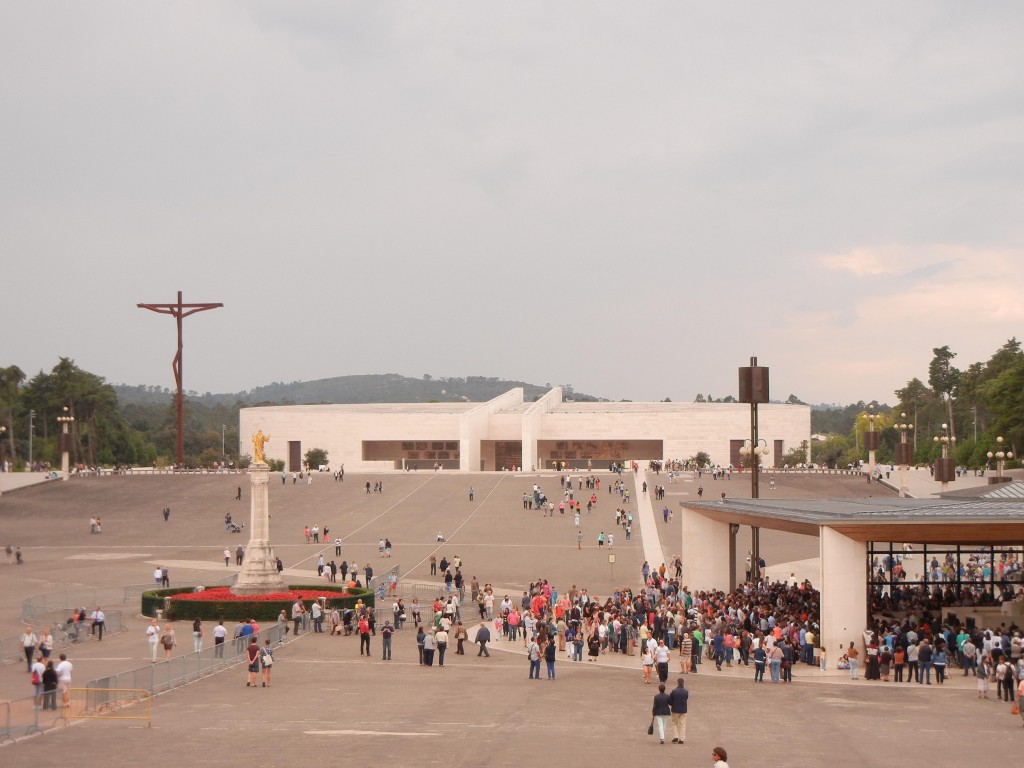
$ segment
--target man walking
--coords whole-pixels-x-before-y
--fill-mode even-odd
[[[535,640],[530,640],[528,645],[529,669],[529,679],[540,679],[540,668],[541,650],[538,644]]]
[[[242,566],[245,552],[243,545],[239,545],[236,549],[235,553],[236,563],[237,566]]]
[[[30,626],[26,626],[25,631],[21,637],[21,641],[27,665],[27,671],[31,673],[34,655],[39,644],[39,639]]]
[[[674,736],[672,743],[684,744],[686,731],[686,719],[688,703],[688,692],[685,688],[684,680],[681,676],[677,681],[677,686],[669,695],[670,700],[671,718]]]
[[[478,653],[478,657],[482,655],[489,658],[489,652],[487,649],[487,644],[491,639],[489,630],[486,623],[482,623],[476,633],[476,641],[479,645],[480,649]]]

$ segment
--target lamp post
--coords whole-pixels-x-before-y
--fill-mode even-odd
[[[906,423],[906,413],[902,412],[900,415],[901,422],[897,425],[900,431],[900,443],[896,446],[897,460],[900,470],[900,482],[899,497],[904,498],[908,495],[908,490],[906,481],[907,477],[908,466],[911,462],[912,452],[912,447],[907,441],[907,434],[908,430],[912,431],[914,427],[913,423]]]
[[[937,459],[935,463],[934,476],[935,480],[942,483],[942,491],[947,490],[948,483],[955,481],[955,474],[953,464],[953,459],[949,458],[949,449],[951,445],[954,449],[956,441],[955,436],[949,436],[948,424],[942,423],[941,428],[944,434],[932,437],[934,442],[941,445],[942,453],[941,459]]]
[[[750,404],[750,446],[755,450],[761,445],[758,436],[758,403],[769,403],[769,368],[758,366],[756,357],[751,357],[749,366],[739,368],[739,402]],[[751,526],[751,580],[757,582],[760,576],[759,526]],[[751,477],[751,491],[753,500],[759,498],[759,475],[758,468],[755,464]],[[734,537],[730,537],[731,549],[735,547]],[[735,580],[735,571],[730,574],[730,583]]]
[[[222,466],[225,462],[225,435],[226,425],[222,425],[222,443],[221,460]]]
[[[0,425],[0,472],[5,472],[4,457],[4,450],[3,443],[5,435],[7,430],[6,426]]]
[[[867,416],[869,425],[869,430],[865,436],[865,446],[868,451],[868,463],[867,482],[870,483],[875,469],[875,451],[877,450],[879,442],[879,436],[875,429],[875,420],[876,416],[873,412],[873,404],[869,404],[868,408],[869,412]]]
[[[740,455],[744,457],[745,463],[749,462],[751,468],[752,476],[751,488],[752,498],[759,498],[759,485],[757,478],[762,460],[768,456],[770,450],[765,439],[758,438],[756,445],[752,446],[750,440],[745,440],[743,446],[739,450]]]
[[[74,416],[69,413],[69,408],[65,405],[61,415],[57,417],[57,421],[61,424],[62,430],[60,438],[61,460],[61,468],[62,480],[69,480],[69,457],[70,443],[69,426],[75,420]]]
[[[35,413],[34,409],[31,409],[29,415],[29,441],[28,454],[29,472],[33,471],[33,445],[34,423],[34,417]]]
[[[1013,453],[1009,451],[1004,452],[1002,444],[1005,439],[1001,436],[996,437],[997,447],[997,452],[989,451],[986,455],[990,462],[994,457],[997,462],[997,476],[993,478],[990,476],[988,480],[989,484],[995,484],[1005,482],[1011,480],[1008,477],[1004,478],[1003,473],[1006,459],[1013,459]]]

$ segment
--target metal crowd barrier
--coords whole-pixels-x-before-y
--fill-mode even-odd
[[[396,588],[400,590],[402,586],[400,565],[396,565],[384,572],[376,575],[368,582],[367,588],[373,591],[377,599],[382,601],[397,593],[391,591],[391,575],[394,573]]]
[[[65,720],[97,719],[142,720],[150,727],[152,711],[152,694],[146,689],[84,688],[69,688],[67,702],[62,711]]]
[[[22,603],[22,620],[31,624],[37,616],[55,613],[59,614],[85,607],[87,615],[97,606],[104,607],[121,605],[130,606],[134,609],[140,605],[142,592],[160,588],[152,582],[145,584],[91,588],[80,588],[27,597]],[[231,576],[211,582],[174,582],[173,587],[218,586],[230,586],[238,576],[233,573]],[[67,618],[65,614],[61,621]]]
[[[239,645],[228,638],[220,647],[222,655],[218,655],[218,646],[209,646],[198,652],[193,652],[126,671],[87,681],[86,688],[90,690],[98,689],[103,690],[129,689],[144,690],[156,695],[193,682],[240,663],[246,660],[244,645],[239,651]],[[284,642],[284,625],[273,624],[260,630],[257,640],[262,645],[264,639],[270,639],[272,645],[276,646]],[[184,641],[191,641],[190,634]]]
[[[37,709],[36,700],[34,696],[0,702],[0,743],[7,741],[13,741],[18,738],[56,728],[62,724],[63,719],[59,701],[54,698],[54,708]]]
[[[96,637],[91,633],[91,621],[80,622],[73,628],[68,628],[68,610],[57,610],[45,612],[40,612],[29,622],[39,637],[44,629],[50,629],[54,642],[54,652],[70,647],[76,643],[86,642]],[[0,663],[25,662],[24,652],[20,635],[12,637],[0,638]],[[116,633],[126,631],[125,614],[121,611],[105,611],[104,634]]]

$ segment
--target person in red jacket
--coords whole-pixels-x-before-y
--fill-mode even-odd
[[[370,627],[368,619],[365,616],[358,621],[358,631],[360,639],[360,656],[364,655],[364,648],[366,657],[370,658]]]

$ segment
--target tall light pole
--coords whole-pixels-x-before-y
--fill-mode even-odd
[[[908,495],[907,480],[907,476],[908,466],[911,462],[912,456],[912,447],[907,441],[907,432],[914,430],[914,424],[906,422],[907,413],[903,412],[900,415],[901,422],[897,425],[900,430],[900,442],[896,447],[897,460],[900,470],[900,482],[899,497],[904,498]]]
[[[869,430],[865,436],[865,447],[868,451],[868,463],[867,482],[870,483],[875,469],[875,451],[877,450],[879,442],[879,436],[875,429],[875,420],[876,416],[873,412],[873,404],[869,404],[868,408],[869,412],[867,417],[869,425]]]
[[[4,455],[4,450],[3,443],[5,434],[7,430],[6,426],[0,425],[0,472],[5,472]]]
[[[33,460],[33,446],[34,420],[35,412],[32,408],[29,415],[29,444],[28,455],[29,471],[32,472]]]
[[[1008,477],[1004,478],[1003,473],[1006,459],[1013,459],[1013,453],[1008,451],[1004,452],[1002,446],[1004,439],[1001,435],[996,438],[997,446],[997,451],[993,453],[992,451],[987,452],[987,458],[991,461],[994,457],[997,462],[997,476],[993,478],[990,476],[988,480],[989,484],[995,484],[1010,481]]]
[[[942,453],[942,458],[935,461],[934,477],[935,481],[941,482],[942,491],[946,491],[948,487],[948,483],[955,481],[954,461],[949,456],[949,449],[951,445],[954,449],[956,441],[955,436],[950,436],[947,424],[943,423],[940,428],[944,431],[942,435],[933,437],[934,442],[941,445]]]
[[[69,413],[69,408],[64,406],[61,415],[57,417],[57,421],[61,424],[62,430],[60,437],[61,461],[61,468],[62,480],[69,480],[69,468],[70,437],[69,430],[70,424],[75,420],[74,416]]]
[[[750,366],[739,368],[739,402],[750,404],[750,420],[751,424],[750,445],[754,448],[759,447],[758,432],[758,404],[769,402],[769,368],[757,366],[757,357],[750,357]],[[751,581],[758,581],[760,576],[759,527],[751,526]],[[759,475],[758,468],[755,464],[751,476],[751,494],[754,499],[759,498]],[[730,583],[736,578],[734,572],[730,577]],[[736,543],[732,541],[733,548]]]
[[[222,425],[222,443],[221,460],[222,466],[225,462],[225,435],[226,425]]]

